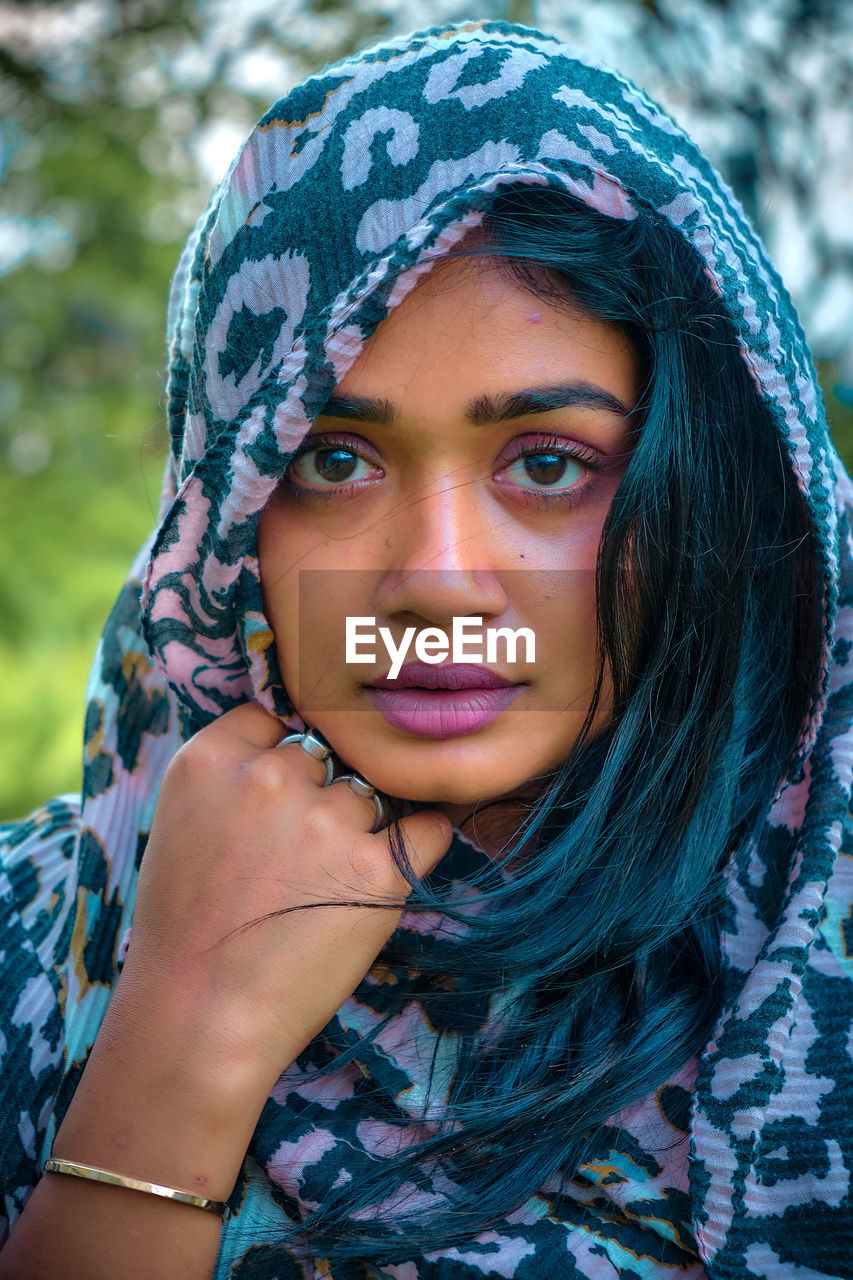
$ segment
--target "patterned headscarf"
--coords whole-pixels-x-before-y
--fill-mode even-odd
[[[587,1191],[558,1213],[545,1192],[470,1246],[354,1274],[412,1280],[464,1276],[701,1277],[773,1278],[850,1276],[853,1135],[838,1102],[851,1074],[851,917],[853,850],[848,817],[853,730],[851,483],[830,441],[813,366],[789,297],[732,193],[670,118],[627,81],[553,39],[523,27],[487,22],[431,30],[379,45],[308,78],[263,116],[217,189],[181,256],[170,296],[168,402],[171,442],[158,527],[140,554],[103,634],[89,685],[82,812],[45,809],[26,840],[65,839],[68,868],[40,891],[69,894],[65,913],[54,905],[37,946],[52,957],[65,945],[64,1027],[31,1055],[33,1064],[59,1061],[64,1039],[62,1110],[105,1014],[132,916],[137,867],[165,768],[180,743],[199,726],[251,697],[300,728],[283,688],[261,596],[255,538],[259,515],[303,437],[381,319],[483,216],[496,190],[519,182],[559,188],[613,219],[634,219],[640,209],[657,211],[698,251],[735,327],[743,358],[780,431],[818,535],[822,623],[820,691],[800,738],[797,766],[774,798],[767,821],[797,848],[781,900],[768,916],[769,866],[749,847],[728,868],[724,937],[726,1003],[706,1051],[656,1095],[620,1118],[608,1160],[585,1169]],[[313,1084],[307,1068],[356,1043],[385,1014],[387,994],[374,975],[359,987],[311,1050],[284,1073],[263,1113],[237,1190],[238,1214],[226,1225],[217,1276],[315,1275],[314,1263],[294,1254],[276,1270],[276,1225],[320,1202],[324,1190],[381,1152],[389,1109],[418,1120],[431,1032],[413,1000],[346,1071]],[[474,852],[457,834],[445,865],[461,885]],[[827,1252],[798,1255],[797,1225],[804,1214]],[[41,1119],[30,1142],[46,1157],[56,1121]]]

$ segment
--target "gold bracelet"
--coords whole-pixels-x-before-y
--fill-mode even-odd
[[[225,1218],[229,1215],[228,1207],[225,1202],[211,1200],[202,1196],[168,1187],[145,1180],[141,1180],[77,1162],[51,1157],[46,1162],[44,1168],[46,1172],[62,1174],[102,1183],[131,1189],[186,1204],[218,1214]]]

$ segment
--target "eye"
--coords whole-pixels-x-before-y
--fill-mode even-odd
[[[500,464],[500,469],[494,478],[502,485],[507,485],[526,501],[541,505],[551,502],[569,504],[580,498],[595,474],[603,469],[603,461],[598,453],[589,446],[557,436],[540,433],[512,441],[510,456]]]
[[[585,470],[567,450],[550,448],[523,453],[509,466],[504,469],[513,482],[524,488],[544,488],[561,491],[569,488],[582,478]]]
[[[329,488],[356,481],[369,479],[376,474],[377,468],[367,459],[361,456],[350,442],[325,439],[321,443],[302,450],[291,461],[287,473],[290,478],[295,478],[306,486],[316,486],[320,488]]]

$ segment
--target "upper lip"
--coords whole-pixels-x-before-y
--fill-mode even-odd
[[[508,686],[519,682],[510,680],[485,666],[469,664],[448,664],[434,665],[417,662],[403,664],[395,680],[386,676],[369,681],[370,687],[394,689],[418,687],[429,689],[490,689]]]

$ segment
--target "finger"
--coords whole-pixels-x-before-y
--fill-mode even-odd
[[[438,810],[425,809],[401,819],[399,824],[404,836],[406,849],[414,872],[420,880],[435,868],[447,852],[452,840],[453,828],[449,819]],[[385,830],[376,835],[387,835]],[[386,837],[388,841],[390,851],[390,838]]]
[[[339,783],[344,785],[336,787],[338,793],[352,795],[352,802],[346,801],[350,806],[353,813],[359,820],[364,819],[365,829],[370,833],[380,814],[380,810],[372,796],[365,795],[363,791],[353,787],[350,783],[351,774],[343,774],[334,779],[329,788],[329,791]],[[384,821],[388,821],[386,801]]]
[[[297,769],[300,775],[311,779],[319,788],[325,788],[332,784],[333,779],[330,775],[332,771],[327,764],[327,759],[332,759],[331,755],[323,758],[306,749],[301,739],[288,742],[283,739],[274,746],[273,751],[278,755],[286,756],[293,768]]]
[[[290,730],[279,718],[270,714],[257,701],[251,701],[242,704],[224,713],[200,732],[211,738],[219,736],[233,742],[240,741],[261,750],[275,746]]]

